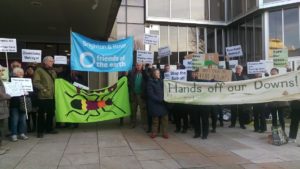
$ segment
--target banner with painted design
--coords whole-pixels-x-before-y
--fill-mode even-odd
[[[74,70],[81,71],[104,72],[112,72],[127,71],[132,69],[133,59],[133,38],[131,37],[124,39],[110,42],[98,41],[91,39],[77,33],[73,32],[71,34],[71,69]]]
[[[86,90],[75,86],[62,79],[55,80],[55,93],[56,115],[56,122],[62,122],[85,123],[102,121],[114,119],[129,116],[131,111],[130,109],[127,79],[126,77],[122,77],[117,83],[112,86],[106,88],[95,90]]]
[[[180,103],[198,105],[220,105],[243,104],[261,103],[277,101],[283,101],[300,100],[300,71],[295,72],[291,72],[286,74],[268,77],[269,78],[263,78],[247,80],[243,81],[227,82],[188,82],[178,81],[164,80],[164,101],[172,103]]]

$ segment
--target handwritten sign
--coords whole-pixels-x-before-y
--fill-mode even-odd
[[[192,60],[192,69],[195,70],[205,67],[205,55],[201,54],[194,54]]]
[[[16,39],[0,38],[0,52],[10,52],[14,53],[17,52],[17,48]]]
[[[171,55],[171,51],[169,47],[167,45],[166,47],[162,47],[158,49],[158,55],[159,57],[163,57],[170,56]]]
[[[247,62],[247,73],[250,74],[265,73],[266,71],[266,66],[264,62]]]
[[[288,49],[275,49],[277,50],[273,50],[273,61],[274,67],[278,67],[276,68],[282,67],[286,67],[288,64]]]
[[[144,44],[154,45],[158,45],[159,41],[159,36],[158,35],[148,34],[144,34]]]
[[[22,49],[22,62],[26,62],[41,63],[41,59],[42,51],[40,50],[23,49]]]
[[[153,61],[154,57],[153,52],[149,51],[137,50],[137,63],[142,63],[147,64],[145,63],[153,64]]]
[[[11,82],[13,83],[17,83],[17,84],[21,85],[23,91],[29,92],[33,92],[33,88],[32,81],[30,78],[11,78]]]
[[[179,69],[181,70],[176,70],[168,72],[164,74],[165,76],[165,80],[169,80],[182,81],[187,81],[187,70],[185,69]]]
[[[5,89],[6,93],[12,97],[15,97],[24,95],[24,90],[23,92],[22,85],[20,83],[10,82],[3,82]]]
[[[241,46],[242,45],[235,45],[237,46],[226,47],[226,52],[227,56],[232,57],[238,57],[243,56],[243,52]]]
[[[184,59],[183,61],[183,65],[184,65],[186,70],[188,70],[192,71],[193,69],[192,65],[193,67],[192,62],[193,64],[192,59]]]
[[[200,69],[198,73],[197,71],[197,75],[198,79],[205,80],[212,80],[212,79],[216,81],[225,81],[223,82],[231,81],[232,76],[232,72],[231,70],[219,69]]]
[[[54,58],[54,64],[59,64],[66,65],[68,63],[67,58],[67,56],[55,55]]]

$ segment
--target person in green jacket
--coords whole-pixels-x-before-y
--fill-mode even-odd
[[[43,134],[46,130],[46,133],[52,134],[56,134],[58,132],[53,129],[53,128],[54,106],[55,108],[54,95],[54,83],[55,79],[57,76],[55,71],[53,68],[54,60],[52,56],[47,56],[43,58],[43,64],[42,66],[37,68],[34,74],[33,80],[33,84],[37,91],[39,107],[38,114],[37,133],[37,137],[39,138],[43,137]],[[46,115],[46,120],[45,117],[45,113]]]

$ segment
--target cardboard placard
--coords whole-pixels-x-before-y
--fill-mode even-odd
[[[288,49],[276,49],[274,50],[273,51],[273,61],[274,67],[278,68],[283,67],[289,66],[288,65]]]
[[[171,55],[171,51],[169,47],[167,45],[166,47],[162,47],[158,49],[158,55],[159,57],[163,57],[170,56]]]
[[[153,64],[154,56],[152,51],[149,51],[137,50],[137,63],[141,63],[145,64],[149,63],[147,64]]]
[[[148,34],[144,34],[144,44],[154,45],[158,45],[159,41],[159,36],[158,35]]]
[[[0,52],[7,52],[7,53],[11,52],[13,53],[17,52],[17,48],[16,39],[0,38]]]
[[[233,80],[232,79],[232,72],[231,70],[219,69],[200,69],[198,73],[197,71],[197,75],[198,79],[205,80],[212,80],[212,79],[216,81],[221,81],[225,82]]]
[[[37,63],[41,63],[41,61],[42,51],[40,50],[24,49],[22,49],[22,62],[28,62]]]
[[[230,57],[238,57],[243,56],[243,52],[241,46],[242,45],[238,45],[234,46],[226,47],[226,55]]]
[[[57,55],[55,55],[54,58],[54,64],[59,64],[66,65],[68,63],[67,56]]]
[[[3,82],[5,89],[6,93],[12,97],[15,97],[24,95],[24,92],[21,84],[20,83],[12,82]]]
[[[265,73],[266,71],[266,66],[264,62],[247,62],[247,73],[250,74]]]
[[[206,66],[211,65],[218,65],[219,63],[219,54],[217,53],[209,53],[205,54],[205,65],[208,65]]]
[[[32,81],[30,78],[11,78],[11,82],[13,83],[17,83],[21,85],[23,91],[29,92],[33,92],[33,88]]]

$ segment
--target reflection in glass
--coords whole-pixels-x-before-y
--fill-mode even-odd
[[[287,49],[288,47],[289,55],[290,56],[298,56],[300,55],[300,51],[299,32],[299,12],[298,8],[292,8],[290,9],[284,10],[284,44]]]
[[[165,17],[169,18],[170,16],[170,4],[169,0],[149,0],[148,3],[148,15],[151,16],[161,17]]]
[[[200,0],[191,0],[191,19],[198,20],[205,20],[205,11],[208,9],[206,8],[205,7],[205,3],[208,1]]]
[[[269,55],[271,56],[273,55],[272,50],[275,49],[280,49],[284,47],[282,39],[282,11],[280,10],[278,11],[274,11],[269,13]]]
[[[255,17],[254,20],[255,36],[255,41],[254,39],[255,45],[255,59],[256,61],[261,60],[263,59],[262,54],[262,36],[263,38],[262,33],[262,15],[259,15]]]
[[[215,51],[215,35],[214,28],[207,28],[207,53],[214,53]]]
[[[225,0],[210,0],[210,20],[217,21],[224,21],[225,19]]]
[[[191,18],[189,16],[189,1],[187,0],[172,0],[171,7],[171,12],[172,18],[182,18],[187,19]]]

